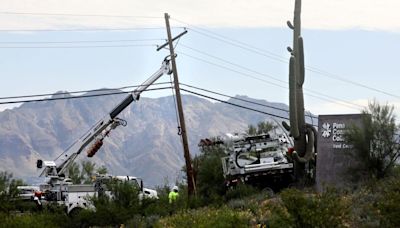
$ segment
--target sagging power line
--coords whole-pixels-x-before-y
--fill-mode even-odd
[[[181,51],[178,52],[180,54],[199,61],[212,65],[222,69],[230,71],[240,75],[260,81],[267,84],[286,89],[287,90],[289,89],[288,86],[284,86],[255,76],[254,75],[239,71],[210,61],[191,55],[185,53]],[[322,100],[332,102],[337,102],[339,99],[331,97],[332,98],[327,98],[326,95],[320,94],[321,96],[316,95],[308,94],[310,93],[305,93],[306,95]],[[340,101],[344,103],[338,103],[339,105],[346,106],[346,107],[354,109],[359,110],[359,108],[363,108],[365,107],[346,101]],[[320,97],[322,96],[326,97]]]
[[[0,102],[0,105],[4,104],[27,103],[33,102],[52,101],[62,100],[77,99],[95,97],[123,94],[131,93],[133,91],[118,91],[119,92],[96,93],[98,94],[84,95],[71,96],[63,97],[57,97],[37,99],[29,99],[14,101],[10,101]],[[288,117],[282,116],[264,111],[242,105],[237,104],[227,101],[222,100],[212,96],[206,95],[190,90],[181,88],[181,90],[198,96],[206,98],[226,104],[252,111],[283,119],[288,119]],[[183,83],[179,84],[192,88],[227,97],[249,103],[273,109],[280,111],[288,112],[288,110],[260,103],[223,94]],[[8,97],[1,97],[0,99],[19,98],[26,98],[42,96],[53,95],[68,95],[77,93],[88,92],[111,91],[117,89],[102,89],[100,90],[88,90],[71,92],[67,92],[52,94],[41,94],[20,96]],[[170,89],[173,87],[168,85],[167,87],[163,87],[147,89],[144,91],[150,91]],[[160,83],[155,83],[159,85],[162,84],[169,84],[172,82],[164,82]],[[130,88],[138,86],[127,86],[125,87],[120,87],[120,89],[125,88]],[[306,117],[315,118],[317,117],[309,115]]]
[[[162,27],[132,27],[128,28],[84,28],[64,29],[0,29],[0,32],[88,32],[107,31],[127,31],[146,30],[158,30],[165,29]]]
[[[232,103],[233,102],[226,101],[213,97],[189,90],[185,89],[180,89],[183,91],[199,96],[216,101],[226,104],[230,105],[244,109],[260,113],[268,115],[274,117],[289,120],[289,118],[284,116],[280,116],[275,114],[270,113],[255,109],[251,108],[245,106]]]
[[[270,75],[271,74],[262,73],[236,63],[231,62],[219,57],[210,54],[194,48],[188,46],[183,44],[181,44],[181,46],[188,49],[199,53],[208,57],[210,57],[228,64],[250,72],[258,75],[264,77],[271,79],[279,83],[286,85],[288,84],[288,82],[280,79],[278,77]],[[361,106],[352,102],[347,101],[330,96],[311,89],[304,89],[307,91],[329,99],[338,100],[341,102],[346,103],[353,106],[357,106],[361,108],[363,108],[363,106]],[[285,90],[289,88],[285,86]]]
[[[97,14],[82,14],[62,13],[54,13],[34,12],[25,12],[5,11],[0,11],[0,14],[7,15],[24,15],[43,16],[59,16],[66,17],[64,16],[71,17],[104,17],[123,18],[133,18],[152,19],[161,19],[164,17],[156,16],[150,16],[130,15],[117,15]]]
[[[181,85],[194,89],[221,96],[226,97],[230,99],[236,100],[247,103],[252,104],[263,107],[268,108],[275,110],[284,112],[289,113],[289,110],[287,109],[277,107],[270,105],[264,104],[262,103],[249,100],[228,95],[202,88],[195,86],[189,85],[184,83],[180,83]],[[307,117],[312,118],[317,118],[316,116],[312,116],[311,114],[306,114]]]
[[[128,42],[136,42],[155,41],[163,41],[166,39],[156,38],[150,38],[146,39],[136,39],[116,40],[81,40],[61,41],[0,41],[0,44],[59,44],[88,43],[118,43],[123,42],[121,43]]]
[[[174,20],[187,26],[187,29],[204,36],[227,44],[259,55],[279,62],[289,64],[288,58],[282,56],[258,47],[256,47],[247,43],[230,38],[209,30],[195,26],[181,20],[174,18]],[[350,80],[345,77],[334,74],[323,70],[317,67],[306,65],[305,68],[306,70],[320,75],[326,77],[342,82],[350,84],[372,91],[376,92],[399,99],[400,99],[400,96],[375,87],[366,85],[362,83]]]
[[[90,45],[70,46],[0,46],[0,49],[61,49],[88,48],[117,48],[136,47],[155,47],[158,45],[154,44],[134,44],[130,45]]]
[[[26,95],[16,96],[0,97],[0,100],[9,99],[15,99],[30,98],[47,96],[58,95],[69,95],[81,93],[86,93],[97,92],[95,93],[101,92],[105,92],[118,90],[122,90],[131,88],[135,88],[141,85],[131,85],[129,86],[128,86],[113,88],[94,89],[86,90],[75,91],[67,92],[62,92],[52,93],[40,94]],[[159,85],[170,84],[170,82],[161,82],[157,83],[153,83],[152,85]]]
[[[283,63],[288,63],[287,58],[269,51],[260,48],[241,41],[236,40],[197,26],[192,25],[184,21],[175,18],[171,18],[174,20],[185,25],[190,26],[190,30],[205,36],[228,44],[263,56]],[[52,13],[17,12],[7,11],[0,11],[0,14],[11,15],[21,15],[50,16],[63,16],[86,17],[119,17],[153,19],[160,19],[163,17],[153,16],[118,15],[85,14]],[[344,82],[376,92],[400,99],[399,95],[380,89],[357,82],[348,79],[332,73],[319,69],[319,68],[307,65],[305,70],[330,78],[343,82]],[[61,31],[95,31],[118,30],[131,30],[154,29],[164,29],[161,27],[144,27],[140,28],[116,28],[76,29],[66,29],[62,30],[50,29],[29,29],[7,30],[0,30],[0,32],[35,32],[42,31],[46,32]],[[24,48],[22,47],[0,47],[1,48]],[[124,47],[122,46],[100,46],[103,47]],[[72,47],[75,48],[88,48],[86,47]],[[44,47],[33,47],[36,48],[46,48]],[[57,48],[67,48],[65,47],[54,47]]]
[[[76,99],[93,97],[106,96],[122,94],[127,94],[133,92],[133,90],[131,91],[123,91],[106,93],[102,93],[96,94],[75,96],[65,97],[56,97],[37,99],[30,99],[24,100],[10,101],[0,102],[0,105],[7,104],[13,104],[24,103],[37,102],[48,101],[63,100]],[[158,90],[171,89],[170,85],[169,87],[152,88],[144,90],[145,91],[153,91]],[[55,94],[53,95],[57,95],[59,94]]]

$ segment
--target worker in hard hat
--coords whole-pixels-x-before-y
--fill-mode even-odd
[[[179,197],[179,195],[178,190],[179,190],[178,186],[174,186],[168,196],[169,202],[169,214],[171,215],[176,211],[177,207],[177,200]]]
[[[169,197],[169,203],[171,204],[176,202],[179,196],[178,189],[179,191],[178,186],[174,186],[172,189],[172,190],[169,194],[168,199]]]

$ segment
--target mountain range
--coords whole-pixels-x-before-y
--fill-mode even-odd
[[[98,96],[76,99],[51,100],[25,103],[18,107],[0,112],[0,171],[7,171],[13,173],[15,177],[26,179],[38,176],[41,171],[36,169],[36,159],[54,160],[67,148],[99,120],[110,112],[127,94],[117,94],[119,95]],[[83,158],[92,161],[99,167],[103,165],[107,168],[110,174],[119,175],[130,175],[143,178],[145,185],[150,186],[162,185],[180,180],[185,174],[181,171],[184,164],[183,150],[180,137],[178,133],[178,125],[174,97],[150,98],[143,97],[126,108],[118,117],[128,121],[127,127],[119,127],[111,132],[110,136],[104,140],[104,145],[93,158],[86,158],[86,152],[81,153],[77,160],[78,164]],[[242,132],[246,130],[249,124],[256,124],[261,121],[271,120],[268,115],[235,106],[222,102],[216,102],[190,95],[183,95],[182,97],[190,150],[192,158],[199,152],[197,145],[201,138],[223,135],[227,133]],[[280,103],[276,103],[253,99],[245,96],[237,96],[225,102],[247,107],[280,116],[287,117],[287,105]],[[52,98],[77,98],[70,94],[65,92],[53,94]],[[92,95],[97,92],[91,92],[84,95]],[[243,100],[254,102],[249,103]]]

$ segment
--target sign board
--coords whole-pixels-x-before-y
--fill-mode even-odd
[[[318,118],[318,139],[317,152],[316,185],[318,191],[322,191],[324,187],[332,186],[337,187],[344,187],[352,185],[351,180],[350,168],[354,167],[359,164],[359,160],[356,158],[355,153],[352,149],[352,146],[345,142],[344,134],[353,124],[362,128],[362,114],[348,114],[346,115],[320,115]]]

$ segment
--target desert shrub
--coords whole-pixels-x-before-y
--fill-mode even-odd
[[[125,227],[138,227],[136,228],[154,227],[157,222],[159,221],[160,217],[161,216],[155,215],[145,216],[135,215],[135,216],[124,223]]]
[[[394,171],[391,176],[379,180],[375,179],[371,180],[365,185],[356,190],[352,195],[351,203],[352,217],[352,226],[357,227],[399,227],[400,225],[399,213],[400,209],[400,185],[398,167],[394,167]]]
[[[380,221],[380,217],[378,208],[376,206],[376,202],[378,202],[380,197],[378,193],[368,187],[362,187],[352,194],[351,205],[351,214],[352,218],[351,223],[353,227],[379,227]]]
[[[375,101],[369,103],[368,109],[367,109],[362,112],[363,116],[362,120],[363,126],[362,128],[355,126],[350,127],[345,134],[345,138],[346,142],[353,146],[356,158],[361,161],[357,166],[352,168],[351,170],[354,175],[359,178],[365,175],[369,178],[371,177],[380,179],[386,177],[392,172],[397,160],[400,155],[400,147],[397,134],[400,130],[400,126],[396,124],[396,116],[394,113],[394,107],[387,104],[385,105],[381,105]]]
[[[225,156],[224,149],[222,145],[216,144],[218,145],[206,146],[200,149],[201,153],[194,158],[193,164],[196,177],[197,191],[199,198],[197,199],[202,201],[204,205],[214,204],[218,205],[222,204],[225,191],[223,172],[222,168],[221,157]]]
[[[7,213],[11,211],[16,210],[16,205],[14,201],[17,199],[19,191],[18,192],[17,186],[24,185],[23,181],[19,179],[14,179],[12,173],[10,173],[6,171],[2,171],[1,173],[0,171],[0,212],[7,212]]]
[[[350,213],[348,202],[344,196],[342,196],[334,190],[330,189],[320,194],[308,194],[296,189],[287,189],[282,191],[280,195],[283,205],[289,215],[290,216],[280,221],[293,221],[292,227],[344,227],[349,221],[349,211]],[[280,211],[281,215],[282,211]]]
[[[397,177],[393,177],[384,181],[382,186],[381,199],[377,203],[377,207],[380,213],[381,217],[381,225],[384,227],[400,227],[400,189],[400,181]]]
[[[237,199],[243,199],[243,198],[248,196],[253,195],[259,192],[259,191],[257,188],[253,187],[250,185],[243,184],[239,184],[233,188],[230,189],[226,192],[225,197],[226,200]]]
[[[161,219],[158,223],[155,224],[155,227],[249,227],[251,215],[249,213],[236,211],[231,209],[227,207],[222,207],[218,209],[210,208],[204,208],[195,210],[183,211],[172,216]]]
[[[69,227],[70,224],[66,215],[64,214],[59,214],[47,212],[42,213],[24,214],[8,214],[0,213],[0,227],[9,227],[22,228],[27,227],[31,228],[52,227]]]
[[[129,182],[124,182],[116,181],[108,184],[107,189],[111,190],[111,195],[108,195],[107,193],[99,195],[98,197],[92,197],[90,200],[94,206],[96,210],[83,210],[76,214],[73,219],[73,223],[79,226],[100,226],[119,225],[124,223],[135,215],[140,213],[140,204],[138,196],[139,190],[136,185]]]

